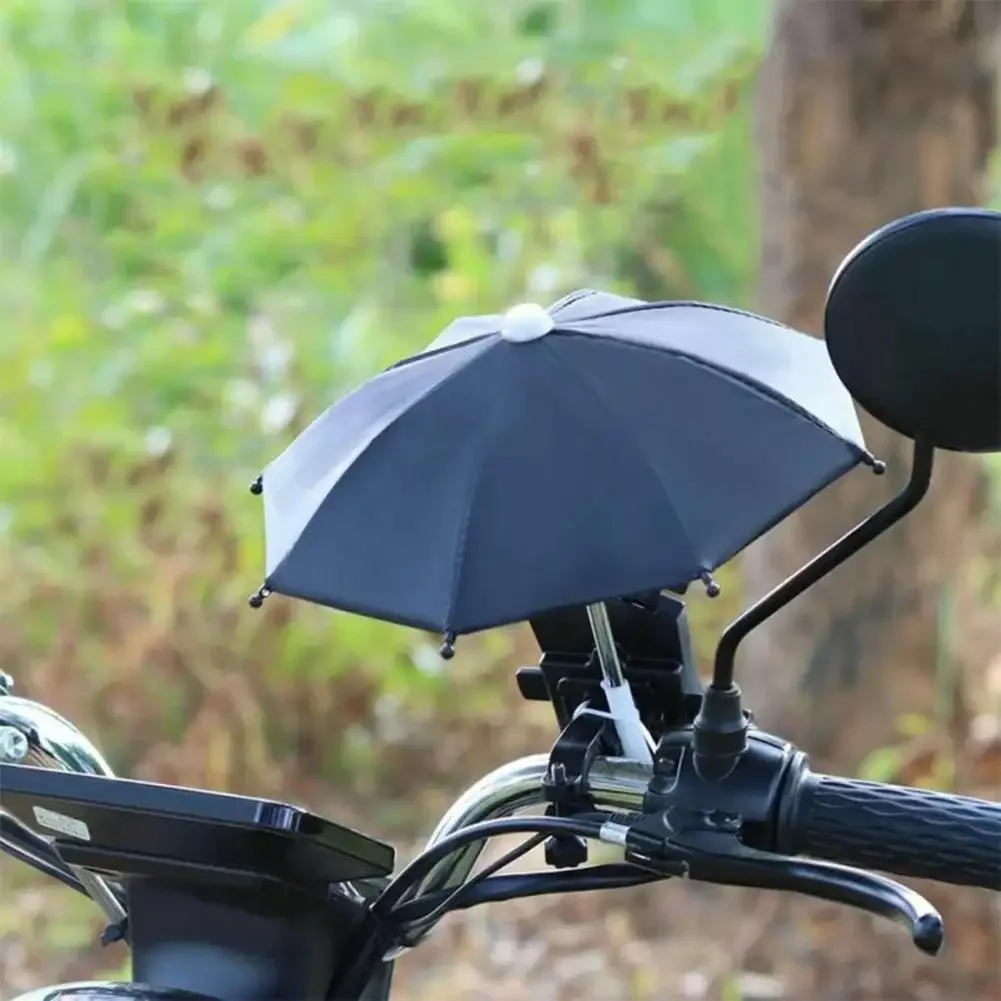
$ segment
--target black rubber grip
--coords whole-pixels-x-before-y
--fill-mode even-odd
[[[925,790],[808,773],[795,787],[785,820],[786,850],[852,866],[952,884],[1001,889],[1001,804]]]

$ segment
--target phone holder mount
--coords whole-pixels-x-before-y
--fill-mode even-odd
[[[519,668],[516,678],[521,696],[529,701],[551,702],[561,732],[551,748],[544,792],[549,805],[548,816],[567,816],[594,809],[587,793],[589,771],[597,755],[624,755],[653,764],[653,745],[666,733],[691,724],[701,704],[702,686],[695,668],[685,603],[672,594],[657,593],[607,601],[599,605],[570,607],[537,615],[529,622],[542,653],[538,666]],[[557,868],[574,867],[587,861],[587,844],[581,839],[569,836],[550,839],[545,846],[547,864]]]

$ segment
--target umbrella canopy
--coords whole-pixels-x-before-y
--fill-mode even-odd
[[[700,303],[649,303],[586,290],[566,297],[547,311],[533,304],[517,307],[505,315],[457,319],[423,352],[381,373],[332,405],[262,473],[266,528],[267,590],[405,625],[460,634],[522,620],[546,610],[683,585],[715,569],[826,485],[861,461],[869,461],[852,401],[834,373],[823,343],[753,314]]]

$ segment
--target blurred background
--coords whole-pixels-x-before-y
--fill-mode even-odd
[[[434,638],[274,598],[255,614],[245,604],[263,574],[261,505],[246,488],[265,463],[343,390],[426,343],[456,314],[495,312],[524,299],[546,303],[576,287],[737,304],[818,334],[825,290],[839,259],[875,227],[921,207],[997,203],[997,0],[317,0],[5,0],[0,12],[0,663],[24,693],[70,716],[127,776],[290,798],[397,841],[406,855],[462,786],[510,756],[546,748],[556,733],[548,709],[519,702],[512,669],[538,657],[526,628],[465,641],[446,669]],[[943,461],[927,504],[748,644],[739,673],[761,722],[800,742],[821,768],[996,797],[1001,791],[1001,467],[969,458]],[[666,887],[503,906],[450,918],[432,941],[398,965],[400,999],[908,999],[1001,997],[997,902],[984,893],[923,887],[950,922],[946,957],[923,961],[900,931],[851,913],[766,894]],[[702,665],[723,622],[889,495],[906,474],[906,445],[871,425],[869,447],[891,464],[882,483],[860,473],[822,495],[722,573],[723,598],[691,601]],[[124,968],[125,952],[95,948],[100,917],[84,900],[0,862],[0,993]]]

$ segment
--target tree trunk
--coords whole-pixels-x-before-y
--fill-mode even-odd
[[[761,168],[762,244],[758,309],[798,329],[820,335],[826,290],[837,265],[858,241],[886,222],[924,208],[982,203],[997,123],[996,28],[1001,10],[998,0],[781,0],[758,90],[758,132]],[[749,640],[745,668],[739,675],[760,720],[801,742],[816,760],[850,770],[867,750],[892,739],[895,720],[903,713],[929,713],[942,704],[936,620],[944,584],[968,552],[983,494],[980,467],[971,457],[939,455],[931,495],[914,514],[802,597]],[[865,422],[869,450],[889,463],[889,474],[881,480],[858,470],[824,493],[747,554],[748,593],[763,594],[903,485],[908,472],[909,443],[872,421]]]
[[[996,0],[779,0],[774,32],[757,91],[761,165],[762,247],[758,309],[801,330],[820,335],[827,286],[838,264],[857,242],[884,223],[922,208],[982,203],[997,121],[997,53],[993,50],[1001,6]],[[895,740],[895,722],[904,713],[932,714],[962,702],[943,686],[938,614],[945,584],[965,559],[976,537],[983,491],[979,464],[969,457],[939,455],[930,495],[916,511],[749,638],[745,668],[739,676],[761,723],[801,743],[819,766],[850,773],[869,750]],[[922,959],[897,934],[843,909],[782,899],[783,920],[796,928],[800,950],[789,987],[792,996],[838,1001],[896,997],[998,997],[997,914],[989,895],[932,885],[925,892],[943,910],[949,933],[947,953],[935,962]],[[750,594],[761,595],[904,485],[910,445],[873,421],[864,422],[869,449],[889,463],[889,475],[880,480],[858,470],[827,491],[750,551],[745,564]]]

